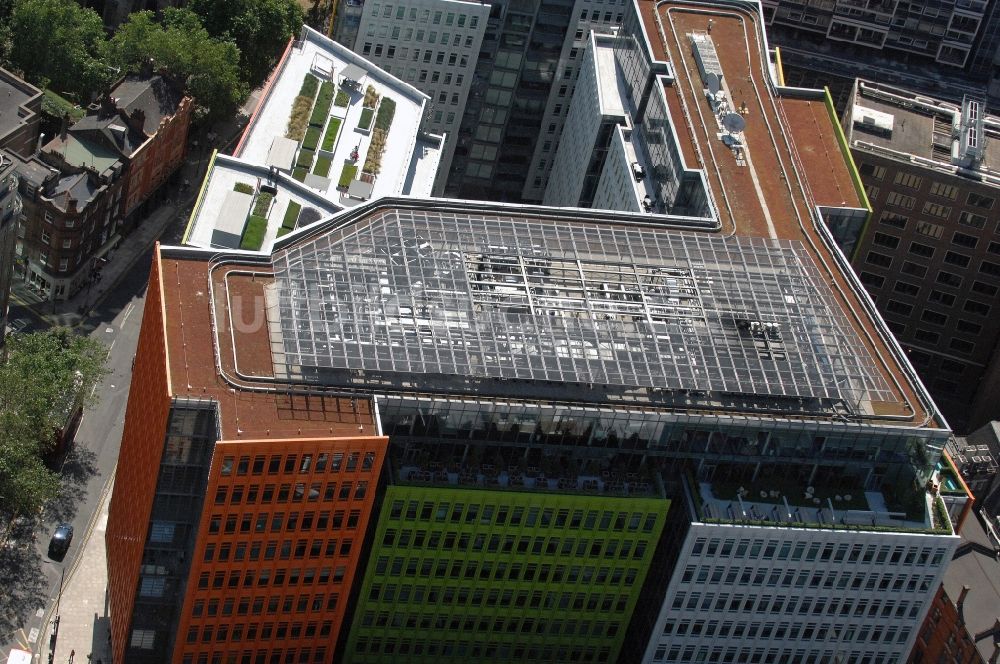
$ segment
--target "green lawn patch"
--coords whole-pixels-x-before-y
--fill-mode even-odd
[[[326,177],[328,176],[331,165],[331,158],[326,156],[321,155],[316,158],[317,159],[313,168],[313,173],[319,176]]]
[[[316,126],[309,126],[305,133],[302,143],[303,148],[311,150],[315,150],[319,142],[322,129]]]
[[[293,229],[282,226],[278,230],[276,234],[276,238],[280,238],[286,234],[292,231]]]
[[[304,148],[300,150],[295,166],[305,168],[307,171],[311,166],[314,155],[314,151],[309,149]]]
[[[75,122],[84,117],[86,113],[85,109],[79,107],[50,89],[44,89],[41,108],[44,113],[56,118],[62,118],[65,114],[69,114],[71,122]]]
[[[293,169],[292,173],[292,177],[298,181],[303,182],[308,172],[307,168],[297,166]]]
[[[356,165],[352,163],[345,163],[338,182],[339,187],[347,188],[355,178],[358,170]]]
[[[388,132],[390,126],[394,116],[396,105],[394,100],[384,96],[378,110],[375,121],[375,127]]]
[[[233,188],[234,191],[247,194],[254,194],[255,188],[251,185],[246,183],[240,182],[236,182]]]
[[[371,125],[374,112],[373,108],[363,108],[361,115],[359,120],[358,127],[364,129],[369,129]]]
[[[248,218],[247,223],[244,229],[240,244],[240,249],[253,250],[255,251],[260,249],[262,245],[267,225],[267,218],[252,214]]]
[[[311,125],[322,128],[325,123],[329,113],[334,93],[334,87],[332,83],[328,81],[321,85],[319,91],[310,121]]]
[[[331,118],[329,125],[327,127],[322,143],[322,149],[328,151],[332,151],[342,122],[340,118]]]
[[[319,86],[319,79],[308,73],[304,79],[299,95],[293,101],[285,136],[294,140],[302,140],[308,124],[313,106],[313,101]]]
[[[349,94],[342,90],[339,90],[336,95],[334,105],[338,107],[347,107],[349,104],[350,98]]]
[[[294,229],[296,224],[299,213],[301,209],[301,205],[295,201],[289,201],[289,202],[282,220],[281,228],[289,230]]]

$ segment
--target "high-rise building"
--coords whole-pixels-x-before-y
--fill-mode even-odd
[[[329,187],[295,183],[277,167],[248,196],[288,196],[266,227],[310,187],[336,212],[263,242],[258,251],[230,252],[212,245],[158,249],[154,262],[108,531],[116,655],[137,662],[258,661],[645,661],[897,662],[908,653],[957,542],[940,488],[939,460],[950,431],[839,249],[827,223],[844,229],[869,213],[830,100],[823,92],[785,88],[770,57],[758,3],[640,2],[627,6],[615,41],[595,37],[578,57],[588,79],[571,101],[609,111],[587,122],[571,107],[572,138],[605,147],[592,163],[563,163],[562,174],[599,172],[590,210],[372,194],[366,204],[339,205]],[[189,236],[231,225],[227,198],[235,175],[256,177],[250,160],[277,158],[273,127],[289,117],[272,90],[237,152],[207,181]]]
[[[968,432],[1000,416],[994,395],[1000,378],[1000,324],[993,312],[1000,286],[1000,244],[997,240],[996,202],[1000,195],[1000,157],[997,152],[1000,120],[984,113],[981,101],[969,98],[962,104],[953,104],[859,79],[844,120],[850,147],[873,209],[872,219],[856,241],[847,238],[843,246],[894,334],[902,343],[950,423],[957,432]]]

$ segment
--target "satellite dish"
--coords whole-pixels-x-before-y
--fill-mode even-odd
[[[710,72],[706,74],[705,79],[706,85],[709,91],[713,96],[718,93],[721,87],[721,83],[718,75]]]
[[[729,133],[738,133],[743,131],[747,125],[744,117],[738,113],[727,113],[722,119],[723,126]]]

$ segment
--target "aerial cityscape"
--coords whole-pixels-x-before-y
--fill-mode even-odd
[[[569,662],[777,664],[993,664],[1000,659],[1000,125],[1000,0],[116,0],[9,0],[0,3],[0,517],[0,660],[10,663],[249,664],[448,662]]]

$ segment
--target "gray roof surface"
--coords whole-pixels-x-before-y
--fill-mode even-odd
[[[216,229],[224,232],[241,236],[244,227],[253,202],[253,195],[235,191],[228,191],[216,225]]]
[[[365,70],[357,64],[351,63],[346,66],[340,73],[343,78],[357,82],[361,81],[367,74]]]
[[[156,75],[149,78],[129,76],[112,91],[112,95],[117,99],[117,106],[130,114],[136,109],[142,110],[145,115],[143,131],[150,136],[157,131],[161,119],[173,115],[184,94],[161,76]]]
[[[281,136],[276,136],[273,140],[264,165],[273,166],[285,170],[291,170],[293,164],[295,159],[295,154],[298,147],[298,142],[292,139]]]
[[[6,79],[0,74],[0,136],[7,134],[21,124],[22,120],[18,113],[18,109],[37,94],[37,92],[29,93],[19,86]]]
[[[507,379],[802,398],[833,399],[855,408],[862,399],[892,400],[892,394],[805,250],[795,242],[660,231],[626,224],[570,222],[542,217],[512,217],[496,214],[389,209],[277,251],[273,256],[281,327],[280,353],[288,376],[327,370],[363,369],[388,374],[431,374],[499,380]]]

